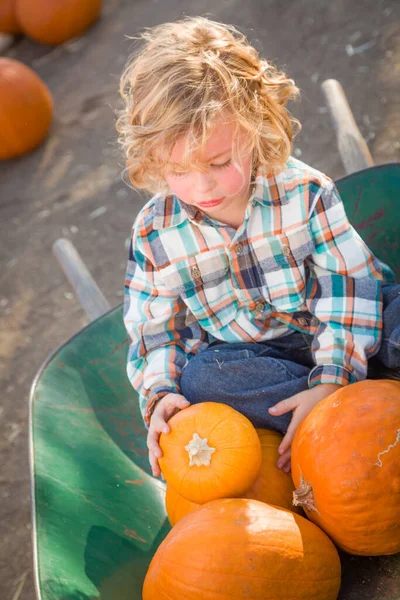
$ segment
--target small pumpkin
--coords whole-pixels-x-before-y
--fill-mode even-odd
[[[372,556],[398,553],[400,548],[400,382],[385,380],[367,380],[343,387],[314,407],[298,428],[292,446],[292,477],[297,488],[294,494],[294,502],[305,510],[308,517],[325,531],[340,548],[351,554]]]
[[[256,430],[246,417],[234,409],[224,404],[212,402],[206,402],[190,406],[174,415],[169,421],[170,433],[166,434],[162,433],[159,442],[163,455],[159,460],[160,468],[167,482],[181,495],[193,502],[201,504],[217,498],[239,496],[245,493],[254,482],[259,472],[261,464],[261,446]]]
[[[234,498],[216,500],[187,515],[170,531],[157,550],[151,562],[145,578],[143,589],[143,600],[203,600],[208,597],[226,600],[242,597],[254,600],[285,600],[290,599],[303,600],[336,600],[340,585],[340,560],[334,545],[324,532],[306,519],[289,511],[268,505],[255,500]]]
[[[261,444],[262,458],[260,470],[256,480],[250,488],[242,497],[257,500],[293,511],[303,515],[303,512],[301,508],[292,504],[292,499],[294,488],[293,482],[290,474],[286,473],[277,467],[276,464],[279,457],[278,449],[283,437],[279,432],[263,429],[256,429]],[[166,509],[170,524],[173,526],[185,515],[201,507],[202,505],[188,500],[181,495],[177,493],[171,485],[167,484],[166,489]]]
[[[17,19],[16,12],[16,0],[0,0],[0,33],[17,34],[21,32],[21,29]]]
[[[54,45],[59,45],[82,34],[96,21],[100,14],[103,0],[33,0],[16,0],[17,17],[23,32],[32,39],[40,43]]]
[[[0,58],[0,161],[21,156],[32,150],[40,144],[48,134],[53,114],[53,102],[51,94],[47,87],[37,74],[27,66],[16,60],[8,58]]]

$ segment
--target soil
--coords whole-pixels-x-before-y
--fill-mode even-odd
[[[28,461],[28,397],[33,378],[46,356],[88,321],[52,253],[52,243],[61,236],[72,240],[112,307],[121,302],[128,239],[132,222],[145,199],[122,183],[121,174],[123,159],[117,144],[114,126],[118,99],[118,79],[132,47],[131,39],[141,28],[186,15],[202,14],[239,26],[262,53],[294,78],[302,91],[302,102],[291,108],[304,127],[295,144],[295,155],[337,179],[345,174],[336,147],[334,134],[319,86],[324,79],[335,78],[342,82],[357,122],[376,163],[400,161],[400,114],[398,110],[400,45],[399,29],[400,5],[396,0],[246,0],[162,0],[105,0],[101,18],[87,34],[60,47],[42,46],[20,36],[6,54],[31,66],[46,82],[55,98],[55,116],[50,136],[40,148],[23,158],[0,164],[0,333],[0,375],[2,393],[0,403],[1,524],[0,541],[0,598],[7,600],[33,600],[29,470]],[[340,600],[398,600],[400,596],[400,556],[372,559],[343,556],[344,573]]]

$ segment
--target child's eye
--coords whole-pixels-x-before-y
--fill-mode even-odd
[[[183,177],[188,174],[186,173],[188,172],[180,172],[174,171],[176,172],[172,172],[172,175],[175,177]]]
[[[221,168],[228,167],[231,163],[231,159],[228,159],[228,160],[221,164],[213,164],[211,165],[212,167],[220,169]]]

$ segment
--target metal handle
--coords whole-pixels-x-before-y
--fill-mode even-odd
[[[337,80],[329,79],[324,81],[321,85],[332,120],[336,135],[338,148],[346,173],[349,174],[366,168],[375,165],[367,145],[359,130],[341,84]]]
[[[77,297],[81,305],[91,321],[93,321],[107,312],[111,309],[111,307],[93,278],[71,241],[66,239],[60,238],[53,243],[53,253],[59,262]]]

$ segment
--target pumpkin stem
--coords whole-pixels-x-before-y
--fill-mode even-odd
[[[185,447],[189,455],[189,466],[209,466],[211,461],[211,455],[217,449],[208,446],[208,438],[202,438],[195,432],[191,441]]]
[[[316,507],[314,498],[313,489],[309,483],[300,474],[300,487],[293,492],[293,506],[300,506],[310,511],[314,511],[318,512]]]

